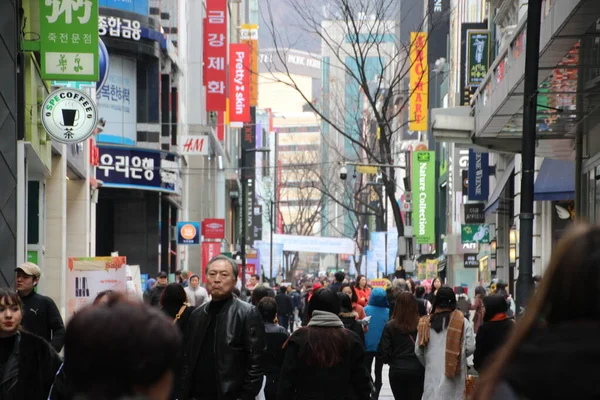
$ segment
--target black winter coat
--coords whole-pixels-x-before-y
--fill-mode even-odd
[[[424,375],[424,368],[417,358],[415,352],[415,342],[417,335],[416,331],[412,333],[408,334],[401,333],[394,330],[389,321],[384,328],[378,348],[378,358],[384,363],[390,365],[390,370],[397,372],[401,372],[412,375]]]
[[[284,346],[289,337],[288,331],[284,328],[278,325],[271,323],[265,323],[265,333],[266,351],[264,359],[264,368],[266,379],[265,394],[266,400],[272,400],[276,399],[279,382],[279,378],[285,355]]]
[[[234,296],[228,300],[217,316],[215,331],[216,368],[219,379],[219,390],[221,399],[247,399],[254,398],[259,392],[262,386],[264,373],[263,366],[263,356],[265,351],[264,326],[261,315],[255,307]],[[209,322],[208,306],[212,303],[208,302],[195,310],[191,315],[184,341],[184,349],[179,400],[188,400],[192,377],[197,363],[202,357],[200,352]]]
[[[339,315],[340,319],[344,325],[345,328],[350,330],[358,335],[364,345],[365,334],[364,330],[361,324],[357,322],[356,318],[358,314],[355,312],[351,312],[349,313],[342,313]]]
[[[296,330],[288,341],[283,368],[281,372],[279,389],[277,399],[282,400],[369,400],[371,391],[371,379],[370,374],[365,364],[365,353],[364,346],[357,335],[350,331],[343,328],[322,328],[326,329],[343,329],[347,334],[349,349],[343,356],[342,361],[330,368],[322,368],[307,365],[300,357],[300,350],[305,346],[311,327]]]
[[[22,324],[26,331],[42,338],[49,342],[56,352],[60,352],[64,344],[65,328],[62,317],[56,305],[52,299],[46,296],[41,295],[35,292],[31,292],[30,294],[21,298],[23,305],[23,317]]]
[[[146,302],[150,305],[155,307],[159,307],[160,305],[160,298],[162,294],[163,291],[165,290],[166,286],[160,286],[158,285],[153,288],[147,293]]]
[[[504,345],[508,336],[514,327],[514,322],[511,318],[506,320],[490,322],[486,322],[479,326],[478,332],[476,336],[476,345],[474,355],[474,366],[477,371],[481,373],[487,361],[492,354]]]
[[[43,400],[47,399],[57,371],[61,364],[61,359],[48,342],[38,336],[25,332],[18,332],[13,351],[5,365],[3,377],[0,381],[0,400]]]

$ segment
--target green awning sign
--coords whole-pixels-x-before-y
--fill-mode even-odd
[[[44,80],[98,81],[99,72],[98,61],[98,0],[39,0],[40,16],[41,73]]]
[[[477,243],[490,243],[489,230],[489,226],[486,224],[463,224],[461,228],[461,240],[462,244]]]
[[[412,157],[412,172],[413,206],[414,234],[417,244],[435,244],[435,152],[429,151],[414,151]]]

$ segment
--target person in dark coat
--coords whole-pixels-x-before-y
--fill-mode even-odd
[[[8,289],[0,288],[0,400],[46,400],[49,393],[56,373],[61,364],[60,358],[48,342],[41,338],[25,331],[19,330],[23,314],[22,302],[18,294]]]
[[[309,324],[295,331],[287,342],[284,362],[281,372],[277,400],[318,400],[345,399],[368,400],[371,393],[370,377],[364,362],[365,351],[359,337],[351,331],[345,328],[338,315],[341,310],[340,301],[337,295],[328,289],[318,289],[312,295],[308,305]]]
[[[289,327],[289,322],[292,317],[293,319],[293,313],[294,307],[292,299],[287,293],[287,287],[282,286],[279,293],[275,297],[277,305],[277,316],[280,326],[286,329],[290,328]]]
[[[474,366],[477,371],[481,373],[491,355],[503,346],[514,327],[514,321],[507,316],[508,304],[503,295],[497,294],[488,296],[483,298],[485,313],[483,320],[483,324],[478,327],[478,332],[476,338],[476,346],[474,354]]]
[[[277,392],[279,384],[279,378],[285,355],[284,346],[289,336],[288,330],[277,324],[278,307],[277,303],[273,298],[265,297],[258,303],[257,307],[263,319],[265,328],[265,337],[266,351],[263,360],[264,371],[266,377],[265,394],[266,400],[275,400],[277,397]]]
[[[331,290],[335,293],[339,292],[344,281],[346,277],[346,275],[343,271],[339,271],[334,274],[334,276],[335,280],[329,288]]]
[[[363,343],[365,336],[363,326],[357,321],[358,315],[355,311],[352,310],[352,303],[350,298],[345,294],[341,292],[337,292],[336,294],[340,300],[341,311],[339,314],[340,319],[344,325],[345,328],[350,330],[357,334],[360,338]]]
[[[160,300],[162,293],[168,285],[168,279],[167,275],[163,270],[158,275],[156,284],[150,291],[149,290],[145,299],[146,303],[152,306],[156,307],[160,307]]]
[[[161,309],[178,327],[182,334],[185,334],[188,322],[192,313],[195,308],[187,305],[187,296],[183,287],[177,283],[170,283],[163,291],[160,300]]]

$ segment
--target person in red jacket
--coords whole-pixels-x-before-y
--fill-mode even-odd
[[[358,304],[364,307],[366,306],[370,297],[371,293],[371,289],[367,285],[367,281],[366,277],[362,275],[358,275],[356,280],[356,284],[355,288],[358,298]]]

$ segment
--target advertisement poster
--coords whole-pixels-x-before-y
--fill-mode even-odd
[[[413,206],[414,232],[417,244],[435,244],[435,152],[427,151],[418,151],[412,153],[412,172]]]
[[[259,69],[258,64],[259,64],[258,43],[258,25],[254,24],[243,24],[240,33],[241,42],[249,46],[250,54],[250,88],[249,95],[250,93],[249,102],[251,107],[254,107],[258,105],[258,73]]]
[[[432,280],[438,276],[438,259],[428,259],[423,262],[419,262],[417,266],[417,279],[421,281]]]
[[[126,265],[126,275],[127,279],[126,286],[128,297],[137,298],[135,299],[143,300],[143,294],[144,290],[142,284],[142,279],[139,265]]]
[[[489,225],[485,224],[463,224],[461,228],[461,240],[462,244],[477,243],[489,243],[490,239],[489,234]]]
[[[127,278],[126,257],[120,256],[118,257],[100,257],[82,258],[70,257],[68,261],[67,278],[67,292],[66,296],[67,308],[67,318],[85,306],[92,304],[98,293],[107,290],[111,290],[126,293],[127,289]]]
[[[409,131],[426,131],[429,129],[428,124],[428,83],[427,36],[427,32],[411,32],[410,60],[410,70],[409,77],[410,81],[409,116]]]
[[[102,132],[97,135],[97,142],[114,144],[135,145],[137,138],[137,99],[136,95],[137,75],[137,64],[136,60],[115,55],[111,55],[109,72],[106,82],[96,94],[97,98],[99,118],[103,118],[106,122]]]
[[[202,282],[206,283],[206,277],[205,270],[208,263],[211,259],[220,254],[220,250],[221,244],[220,242],[202,242],[202,263],[201,268]]]

